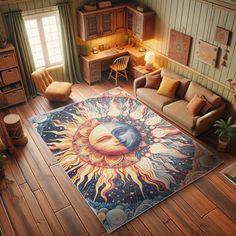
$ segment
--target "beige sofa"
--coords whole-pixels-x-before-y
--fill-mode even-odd
[[[209,90],[196,83],[191,81],[176,74],[166,69],[162,68],[145,76],[135,79],[134,84],[134,94],[137,98],[139,100],[148,106],[155,111],[159,112],[163,115],[168,119],[176,124],[194,136],[198,136],[199,135],[211,127],[214,122],[221,116],[225,108],[225,104],[220,97]],[[157,94],[157,88],[145,88],[146,81],[146,77],[152,75],[158,75],[159,73],[161,77],[166,76],[180,81],[179,85],[176,92],[176,97],[172,98],[165,96]],[[193,116],[187,108],[187,105],[192,98],[193,98],[195,94],[202,95],[212,104],[212,107],[206,114],[202,115]]]

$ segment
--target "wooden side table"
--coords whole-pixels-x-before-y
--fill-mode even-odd
[[[28,140],[26,136],[24,135],[20,119],[19,115],[15,114],[9,114],[5,116],[3,120],[8,134],[12,141],[12,143],[16,146],[23,146],[27,144]]]
[[[150,70],[152,71],[146,69],[145,66],[140,65],[138,66],[133,67],[134,71],[134,79],[136,79],[146,74],[150,73],[155,70],[157,69],[155,68],[152,69],[154,70]]]

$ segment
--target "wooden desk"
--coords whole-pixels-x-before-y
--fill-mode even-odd
[[[130,55],[130,61],[128,67],[128,71],[131,76],[134,76],[134,71],[133,67],[139,65],[144,65],[144,60],[145,52],[139,52],[138,48],[135,48],[129,45],[128,45],[118,48],[112,48],[108,50],[102,51],[97,54],[91,54],[88,56],[81,56],[82,63],[82,67],[83,79],[89,84],[91,84],[98,81],[101,81],[102,77],[101,75],[102,71],[109,68],[109,65],[111,65],[115,58],[128,54]],[[105,64],[108,63],[107,65]]]

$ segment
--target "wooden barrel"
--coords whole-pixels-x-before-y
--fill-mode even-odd
[[[9,114],[5,116],[3,120],[4,120],[4,123],[9,136],[11,139],[13,144],[17,146],[21,146],[26,145],[26,144],[28,141],[27,137],[24,135],[20,119],[19,115],[15,114]]]

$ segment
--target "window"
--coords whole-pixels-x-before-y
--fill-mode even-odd
[[[39,14],[35,15],[25,16],[24,19],[27,35],[28,36],[33,57],[36,68],[43,67],[49,67],[54,65],[61,64],[63,60],[62,57],[61,40],[59,35],[60,29],[59,24],[59,20],[57,12],[51,12],[49,13]]]

